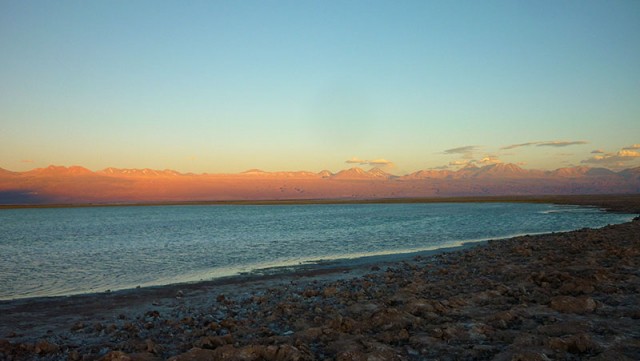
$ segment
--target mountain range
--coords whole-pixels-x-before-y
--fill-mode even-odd
[[[198,201],[327,199],[359,199],[460,196],[576,194],[615,194],[640,193],[640,167],[615,172],[605,168],[576,167],[564,168],[548,171],[524,169],[515,164],[499,163],[481,167],[469,166],[456,170],[422,170],[402,176],[392,175],[379,168],[365,170],[356,167],[333,173],[327,170],[316,173],[304,171],[286,172],[266,172],[255,168],[238,174],[204,174],[182,173],[172,170],[106,168],[95,172],[80,166],[51,166],[23,172],[14,172],[0,168],[0,204],[10,205],[23,204],[58,204],[168,202]]]

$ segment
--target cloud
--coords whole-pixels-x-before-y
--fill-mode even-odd
[[[449,169],[449,166],[447,165],[441,165],[443,166],[432,167],[428,169],[435,170],[444,170]]]
[[[546,142],[541,142],[535,146],[541,147],[539,146],[567,147],[565,146],[588,144],[588,142],[584,141],[550,141]]]
[[[444,154],[462,154],[464,159],[469,159],[473,158],[473,153],[477,151],[479,146],[471,145],[470,146],[466,146],[449,149],[443,151]]]
[[[358,164],[365,165],[369,162],[367,160],[363,160],[357,157],[352,157],[352,158],[344,162],[351,164]]]
[[[501,148],[501,150],[505,150],[512,149],[520,147],[525,147],[534,145],[538,147],[544,146],[563,147],[574,145],[587,144],[589,143],[585,141],[534,141],[536,142],[531,142],[516,144],[509,145]]]
[[[345,161],[346,163],[351,164],[367,165],[377,167],[388,167],[390,168],[395,166],[395,164],[391,161],[381,158],[373,160],[367,160],[361,159],[357,157],[353,157],[350,159]]]
[[[453,167],[461,166],[465,166],[471,163],[475,163],[475,160],[455,160],[457,161],[453,161],[449,162],[449,166],[455,166]]]
[[[633,150],[640,149],[640,144],[633,144],[633,145],[621,148],[624,150]]]
[[[640,152],[638,151],[627,149],[630,147],[626,147],[621,150],[615,153],[605,153],[601,155],[596,155],[580,162],[582,163],[591,164],[597,164],[613,166],[624,166],[625,163],[638,159],[640,159]]]
[[[640,157],[640,152],[636,151],[628,150],[624,150],[624,149],[618,152],[617,151],[617,156],[625,157],[629,157],[634,158]]]
[[[373,160],[368,162],[369,165],[376,166],[393,166],[394,163],[388,160],[381,158],[379,159]]]
[[[505,150],[528,146],[538,144],[541,142],[526,142],[528,143],[515,144],[503,147],[501,149]]]
[[[26,159],[25,160],[21,160],[21,163],[34,163],[34,160]]]
[[[591,154],[601,154],[606,153],[601,149],[598,149],[591,151]]]
[[[503,162],[497,158],[498,157],[491,155],[487,155],[478,162],[484,165],[498,164]]]

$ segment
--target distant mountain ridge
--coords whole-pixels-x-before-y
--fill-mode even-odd
[[[336,179],[424,179],[432,178],[489,177],[499,178],[528,177],[536,178],[545,177],[571,177],[575,178],[589,176],[632,176],[640,174],[640,167],[631,168],[616,172],[606,168],[595,168],[583,166],[568,167],[547,171],[524,169],[514,163],[498,163],[479,167],[472,165],[464,167],[456,171],[448,170],[421,170],[401,176],[396,176],[386,172],[379,167],[375,167],[367,171],[358,167],[354,167],[333,173],[327,169],[317,173],[306,171],[287,171],[270,172],[259,169],[249,169],[236,175],[278,175],[290,177],[298,176],[309,177],[330,177]],[[14,172],[0,167],[0,174],[28,175],[37,176],[41,175],[54,176],[97,175],[135,177],[193,176],[202,176],[223,175],[205,173],[201,174],[183,173],[170,169],[158,170],[147,168],[116,168],[110,167],[94,172],[81,166],[74,165],[69,167],[63,166],[51,165],[45,168],[38,168],[23,172]]]
[[[367,170],[357,167],[342,170],[336,173],[326,170],[317,173],[304,171],[283,172],[285,171],[269,172],[258,169],[250,169],[235,175],[254,176],[313,177],[339,179],[373,179],[386,180],[391,179],[406,180],[454,178],[569,178],[617,176],[624,177],[632,177],[640,175],[640,167],[626,169],[616,172],[606,168],[593,168],[584,166],[561,168],[549,171],[530,169],[525,169],[513,163],[498,163],[479,167],[472,165],[464,167],[456,171],[448,170],[421,170],[401,176],[392,175],[377,167]],[[98,175],[113,177],[156,177],[197,176],[218,176],[222,174],[207,174],[182,173],[169,169],[160,170],[147,168],[116,168],[110,167],[94,172],[86,168],[76,165],[68,167],[53,165],[43,168],[37,168],[23,172],[14,172],[0,167],[0,175],[31,176],[65,176]],[[233,174],[223,174],[232,177]]]
[[[640,193],[640,166],[615,172],[605,168],[569,167],[548,171],[524,169],[516,164],[498,163],[479,167],[472,165],[456,170],[421,170],[401,176],[393,175],[378,167],[367,170],[356,167],[333,173],[327,169],[317,173],[305,171],[288,171],[270,172],[254,169],[235,174],[205,174],[182,173],[172,170],[108,168],[95,172],[80,166],[50,166],[23,172],[14,172],[0,168],[0,204],[93,203],[113,203],[185,201],[288,199],[358,199],[451,196],[573,194]]]
[[[95,173],[112,176],[140,176],[144,177],[161,176],[179,176],[183,174],[176,171],[167,169],[163,170],[155,170],[147,168],[141,169],[122,169],[110,167]]]

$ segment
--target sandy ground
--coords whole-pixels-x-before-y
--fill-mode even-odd
[[[283,360],[476,360],[582,360],[640,360],[640,219],[625,224],[567,232],[499,240],[441,252],[364,259],[357,262],[336,262],[309,268],[280,269],[269,272],[204,282],[79,296],[0,301],[0,360]],[[555,203],[597,205],[613,211],[640,213],[640,196],[555,197]]]

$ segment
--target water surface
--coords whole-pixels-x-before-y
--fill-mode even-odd
[[[424,204],[276,205],[251,206],[227,205],[68,208],[0,210],[0,299],[74,294],[209,279],[267,267],[291,265],[322,260],[408,252],[454,246],[464,242],[508,237],[516,235],[599,227],[631,220],[633,215],[607,213],[595,208],[538,204],[494,203],[432,203]]]

